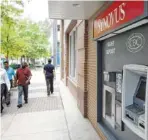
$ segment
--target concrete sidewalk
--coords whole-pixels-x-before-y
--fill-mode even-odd
[[[37,70],[33,72],[33,78],[31,82],[30,92],[29,97],[29,104],[23,106],[23,108],[19,109],[16,108],[17,102],[17,91],[13,90],[12,103],[9,108],[5,108],[4,114],[1,117],[2,124],[1,127],[1,136],[2,140],[47,140],[45,139],[52,140],[100,140],[97,134],[93,128],[88,120],[83,118],[77,107],[76,103],[74,99],[69,91],[59,79],[59,73],[56,74],[55,89],[55,93],[47,98],[45,80],[41,70]]]
[[[60,91],[63,104],[64,108],[66,123],[67,121],[67,126],[69,133],[69,140],[100,140],[97,133],[96,132],[89,121],[83,117],[77,107],[75,100],[72,95],[67,88],[63,84],[63,82],[61,82],[60,85]]]

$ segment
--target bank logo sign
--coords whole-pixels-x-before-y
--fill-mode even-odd
[[[124,1],[120,0],[122,1],[115,1],[110,4],[107,8],[107,9],[100,13],[99,14],[94,20],[93,23],[93,37],[95,38],[99,38],[105,35],[107,34],[105,33],[111,32],[115,30],[120,29],[120,27],[127,24],[131,22],[135,22],[138,16],[139,17],[143,16],[145,12],[145,2],[143,1],[135,1],[137,2],[129,1]],[[131,10],[133,11],[135,12],[131,12]]]
[[[129,52],[136,53],[140,51],[141,51],[144,46],[145,42],[145,37],[140,33],[133,33],[133,34],[128,37],[130,38],[128,38],[126,43],[127,47],[127,49]]]

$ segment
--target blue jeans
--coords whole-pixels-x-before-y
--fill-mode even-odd
[[[24,94],[23,87],[24,86],[18,86],[18,105],[22,104],[22,95]]]
[[[28,101],[28,85],[22,86],[19,85],[18,88],[18,105],[22,104],[22,96],[24,93],[24,100],[27,101]]]

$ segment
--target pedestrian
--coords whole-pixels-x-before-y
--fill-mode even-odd
[[[10,80],[11,88],[13,87],[13,77],[15,80],[15,72],[13,68],[9,66],[9,62],[7,61],[4,62],[5,69],[7,73],[9,80]]]
[[[1,114],[4,108],[3,105],[3,97],[5,97],[5,102],[7,99],[8,92],[10,89],[10,81],[9,81],[7,73],[5,69],[3,68],[2,67],[1,65],[0,70],[0,77],[1,91]],[[8,105],[11,103],[7,102],[5,103]]]
[[[29,66],[27,62],[24,62],[26,68],[27,66],[29,69]]]
[[[50,95],[50,93],[53,94],[54,89],[53,84],[54,76],[54,72],[55,68],[54,65],[51,64],[52,60],[50,58],[48,61],[48,65],[47,63],[44,67],[44,72],[46,81],[47,91],[47,95]]]
[[[16,82],[18,86],[18,103],[17,107],[20,108],[22,107],[22,96],[24,93],[24,100],[27,105],[28,101],[28,87],[30,83],[31,77],[32,75],[30,70],[27,66],[26,64],[28,63],[23,62],[21,68],[18,69],[16,73]]]

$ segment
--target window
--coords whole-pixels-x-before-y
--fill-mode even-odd
[[[69,38],[69,74],[71,78],[76,78],[76,31],[75,30],[71,32]]]

